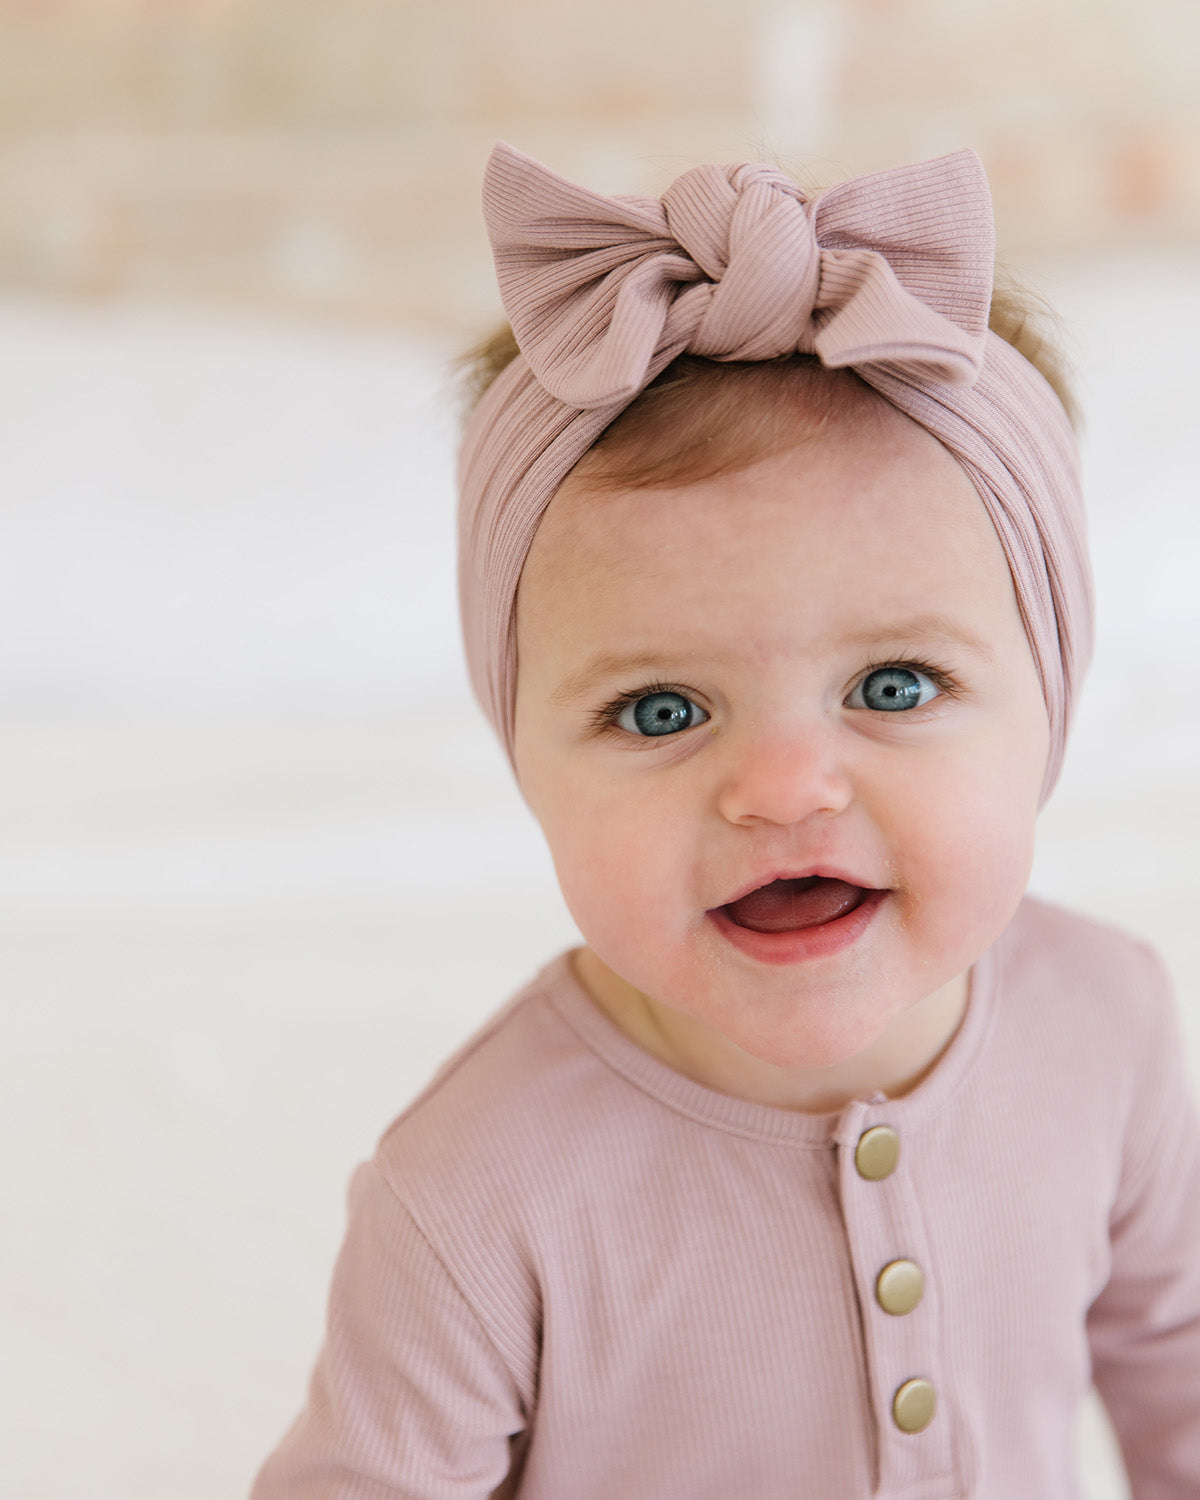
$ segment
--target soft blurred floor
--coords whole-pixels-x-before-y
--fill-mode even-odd
[[[142,309],[87,310],[26,306],[0,309],[0,951],[4,960],[2,1369],[4,1492],[25,1500],[200,1500],[244,1494],[252,1471],[297,1408],[315,1348],[349,1169],[446,1052],[572,934],[547,858],[461,681],[451,592],[450,425],[434,399],[443,351],[381,337]],[[1102,613],[1101,648],[1062,785],[1044,818],[1035,888],[1144,933],[1161,947],[1178,978],[1200,1077],[1200,946],[1194,914],[1200,822],[1196,759],[1200,703],[1189,689],[1200,632],[1191,416],[1200,395],[1192,353],[1200,330],[1196,265],[1166,260],[1043,273],[1046,289],[1077,317],[1089,388],[1089,464]],[[1092,1413],[1083,1443],[1090,1500],[1123,1494]]]

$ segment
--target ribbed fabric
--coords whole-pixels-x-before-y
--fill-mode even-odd
[[[971,151],[846,181],[810,198],[774,168],[753,164],[694,167],[657,199],[603,196],[576,185],[502,142],[492,154],[484,182],[484,206],[501,293],[522,353],[487,390],[467,427],[460,455],[459,588],[467,661],[477,696],[511,757],[516,676],[515,601],[521,570],[542,514],[565,476],[610,423],[681,352],[722,360],[761,360],[792,352],[813,353],[828,367],[851,367],[890,402],[932,432],[962,464],[994,523],[1009,562],[1052,727],[1043,801],[1057,779],[1078,683],[1092,649],[1092,602],[1075,440],[1061,403],[1037,371],[987,327],[992,287],[994,237],[989,193],[979,158]]]
[[[331,1292],[328,1336],[304,1413],[258,1477],[252,1500],[865,1500],[1074,1500],[1074,1419],[1091,1367],[1122,1441],[1137,1500],[1194,1500],[1200,1492],[1200,1131],[1184,1070],[1184,1051],[1161,965],[1148,949],[1108,927],[1027,898],[1003,936],[973,967],[967,1017],[933,1072],[906,1098],[859,1100],[833,1116],[807,1116],[724,1096],[680,1076],[641,1050],[593,1006],[562,955],[498,1015],[394,1124],[352,1182],[349,1227]],[[875,1301],[878,1271],[901,1256],[921,1265],[926,1292],[913,1312],[893,1317]],[[899,1133],[900,1165],[881,1182],[860,1177],[853,1154],[862,1132],[884,1123]],[[938,1408],[924,1432],[903,1434],[890,1415],[895,1389],[914,1376],[934,1384]]]

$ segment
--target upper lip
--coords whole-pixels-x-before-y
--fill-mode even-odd
[[[831,865],[821,864],[800,868],[787,868],[775,869],[759,875],[741,887],[718,906],[732,904],[760,888],[776,881],[806,879],[817,877],[841,881],[864,890],[879,889],[855,875]]]

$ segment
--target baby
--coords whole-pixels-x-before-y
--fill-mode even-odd
[[[501,145],[489,165],[484,202],[515,344],[494,343],[461,456],[461,597],[471,678],[545,835],[585,947],[558,957],[447,1065],[358,1171],[309,1406],[259,1475],[253,1500],[952,1500],[1071,1500],[1077,1407],[1093,1379],[1110,1411],[1138,1500],[1200,1496],[1200,1137],[1167,981],[1153,952],[1119,931],[1026,896],[1037,812],[1054,784],[1090,639],[1091,603],[1074,439],[1051,369],[993,289],[990,201],[972,152],[850,181],[812,197],[767,166],[696,168],[658,200],[599,197]]]

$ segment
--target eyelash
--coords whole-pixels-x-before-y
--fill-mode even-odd
[[[651,682],[620,694],[607,704],[593,711],[588,717],[589,728],[596,733],[619,732],[616,721],[624,710],[644,697],[659,693],[674,693],[693,701],[692,694],[673,682]],[[890,658],[869,662],[854,681],[857,685],[875,672],[887,668],[906,668],[923,674],[938,687],[940,694],[953,698],[960,696],[959,683],[944,670],[921,658],[906,656],[902,659]],[[910,714],[920,710],[907,710]]]
[[[899,659],[885,659],[869,663],[862,671],[856,680],[856,684],[863,681],[875,671],[896,667],[909,669],[921,673],[930,679],[939,689],[940,693],[952,698],[960,696],[961,689],[957,680],[944,670],[921,658],[912,656]]]
[[[619,732],[616,722],[623,710],[642,698],[657,693],[673,693],[691,699],[691,695],[677,684],[661,682],[651,682],[636,689],[624,692],[607,704],[593,711],[589,716],[589,727],[596,732],[614,731]]]

